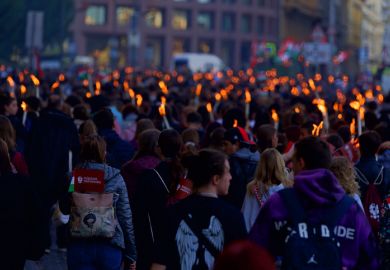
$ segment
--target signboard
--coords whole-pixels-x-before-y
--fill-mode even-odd
[[[73,171],[74,183],[74,190],[77,192],[83,192],[81,193],[90,192],[95,192],[100,193],[104,192],[104,171],[100,170],[82,169],[77,169]]]
[[[330,62],[331,58],[331,48],[329,43],[328,43],[306,42],[308,43],[304,43],[303,51],[306,61],[313,64],[326,64]]]

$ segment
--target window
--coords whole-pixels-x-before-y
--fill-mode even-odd
[[[245,41],[241,43],[240,54],[240,58],[242,66],[247,67],[250,65],[251,51],[252,53],[251,46],[251,42],[249,41]]]
[[[265,5],[265,0],[257,0],[257,5],[261,7],[264,7]]]
[[[189,11],[181,10],[174,10],[173,13],[172,23],[172,27],[177,30],[185,30],[189,29],[190,25],[190,13]]]
[[[179,53],[189,52],[190,50],[190,40],[186,38],[174,38],[173,42],[173,46],[172,51],[173,55]]]
[[[105,6],[97,5],[92,5],[94,6],[89,6],[86,11],[85,19],[84,21],[86,25],[104,25],[106,22],[106,8]]]
[[[212,3],[215,1],[213,0],[198,0],[198,3],[203,4],[207,4]]]
[[[121,6],[116,8],[116,19],[117,25],[124,26],[129,26],[132,18],[133,15],[134,17],[135,12],[134,8]]]
[[[251,5],[252,4],[252,0],[241,0],[241,2],[245,5]]]
[[[246,15],[242,15],[241,20],[241,32],[246,33],[250,33],[251,31],[252,26],[251,23],[251,16],[247,14]]]
[[[213,29],[214,27],[214,17],[212,12],[199,12],[197,15],[197,24],[200,29],[209,30]]]
[[[258,18],[257,16],[257,25],[256,29],[257,33],[259,36],[260,37],[264,35],[264,18],[263,16],[259,16]]]
[[[224,13],[222,16],[222,30],[226,32],[234,31],[235,25],[235,15],[232,13]]]
[[[149,37],[147,38],[146,39],[145,60],[147,64],[147,65],[154,66],[158,67],[163,66],[164,62],[163,54],[164,50],[164,39],[161,37]]]
[[[154,9],[149,11],[148,11],[145,16],[145,22],[147,26],[155,28],[162,28],[164,25],[164,13],[162,10]]]
[[[225,64],[226,63],[229,67],[233,67],[234,65],[234,55],[235,57],[234,50],[234,41],[232,40],[223,40],[221,46],[221,57]]]
[[[214,51],[214,44],[212,40],[208,39],[200,39],[198,43],[198,46],[197,51],[203,53],[213,53]]]
[[[226,4],[233,4],[237,1],[235,0],[223,0],[222,2]]]
[[[268,21],[268,35],[272,36],[273,35],[277,35],[278,31],[277,32],[278,28],[278,23],[277,19],[273,18],[269,18]]]

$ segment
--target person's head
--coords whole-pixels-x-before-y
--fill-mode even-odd
[[[310,170],[324,168],[322,169],[327,169],[330,167],[331,159],[331,153],[329,147],[326,142],[322,141],[319,137],[309,136],[302,139],[295,144],[295,148],[293,158],[293,169],[295,173],[297,173],[303,170]]]
[[[326,139],[327,142],[334,146],[335,149],[337,149],[341,148],[344,144],[343,140],[339,135],[335,134],[330,134],[332,135],[329,135]]]
[[[211,192],[217,195],[227,195],[230,183],[231,177],[230,171],[230,167],[227,156],[222,152],[210,149],[204,149],[199,152],[198,155],[192,156],[190,158],[192,162],[188,162],[188,178],[193,182],[193,186],[194,190],[207,189]]]
[[[224,139],[225,128],[221,126],[214,129],[210,134],[209,143],[208,147],[218,150],[223,151],[224,149],[223,139]]]
[[[140,119],[137,123],[136,132],[135,134],[135,138],[139,138],[138,137],[142,132],[147,130],[150,129],[154,129],[155,127],[153,123],[150,119],[146,118],[142,119]]]
[[[183,152],[187,154],[191,154],[189,153],[195,154],[198,150],[200,142],[199,134],[197,130],[190,128],[188,128],[184,130],[181,135],[182,137],[184,147]]]
[[[240,141],[244,140],[238,128],[230,128],[224,133],[223,144],[223,150],[227,155],[231,155],[240,149]]]
[[[10,158],[8,149],[7,144],[4,140],[0,138],[0,176],[2,176],[8,174],[12,172],[12,168]]]
[[[114,116],[111,110],[107,108],[103,108],[94,115],[93,120],[98,130],[109,129],[113,129],[114,127]]]
[[[34,96],[30,96],[26,98],[26,102],[28,106],[28,109],[31,111],[37,112],[41,107],[41,103],[40,99]]]
[[[86,121],[85,120],[89,119],[89,116],[88,111],[86,105],[82,104],[79,104],[73,107],[73,118]]]
[[[330,169],[336,177],[343,188],[347,194],[351,195],[355,194],[359,194],[359,186],[355,179],[355,173],[353,168],[353,164],[345,157],[334,157],[331,162]]]
[[[268,124],[264,124],[266,125],[261,125],[257,130],[256,136],[257,138],[257,144],[259,152],[263,152],[265,149],[270,148],[276,148],[278,143],[278,138],[276,129],[272,125]]]
[[[6,116],[0,115],[0,138],[4,140],[6,142],[7,146],[10,151],[14,150],[16,146],[16,142],[15,131],[10,121]]]
[[[187,115],[187,119],[186,120],[189,128],[199,129],[202,128],[202,115],[197,112],[191,112]]]
[[[106,143],[103,138],[97,135],[91,135],[87,137],[85,137],[83,142],[81,146],[80,155],[80,162],[90,162],[103,163],[105,162],[106,150]]]
[[[237,241],[230,244],[226,247],[224,249],[220,256],[215,260],[214,270],[239,270],[243,269],[248,270],[276,270],[274,260],[270,254],[266,250],[251,242],[247,240],[240,240],[242,241]]]
[[[285,164],[282,155],[274,148],[269,148],[262,152],[260,160],[256,169],[255,177],[253,182],[259,185],[260,184],[267,189],[273,185],[277,185],[286,181],[287,177],[285,169]],[[248,186],[250,191],[254,190]]]
[[[390,150],[390,141],[387,141],[383,142],[380,146],[378,150],[378,155],[383,155],[385,151],[386,151]]]
[[[10,95],[4,95],[4,94],[0,96],[0,114],[7,115],[5,116],[15,115],[17,114],[18,108],[17,102],[15,98],[8,96]]]
[[[183,144],[182,139],[180,135],[176,130],[172,129],[162,130],[158,139],[158,145],[161,152],[164,158],[172,159],[173,158],[177,158],[181,150]]]
[[[53,94],[49,96],[47,106],[48,109],[52,109],[61,110],[63,104],[62,100],[60,96],[56,94]]]
[[[337,131],[338,134],[342,139],[344,143],[345,144],[351,141],[351,134],[349,126],[341,126]]]
[[[80,126],[79,130],[80,142],[83,143],[84,139],[92,135],[97,135],[97,129],[93,121],[91,120],[86,120],[88,121],[84,121]]]
[[[368,157],[375,156],[378,150],[381,143],[381,138],[379,134],[377,132],[373,131],[367,131],[358,137],[358,139],[360,147],[360,151],[361,157]]]
[[[157,149],[158,140],[161,132],[157,129],[149,129],[144,131],[139,135],[138,140],[138,147],[139,145],[138,151],[134,158],[135,159],[139,158],[143,156],[157,156],[156,147]]]

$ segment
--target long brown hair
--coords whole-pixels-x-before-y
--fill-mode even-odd
[[[2,139],[0,139],[0,176],[2,176],[12,172],[12,170],[10,158],[7,145],[5,141]]]
[[[262,185],[265,191],[268,191],[271,186],[281,184],[279,183],[284,183],[287,181],[287,177],[285,168],[285,164],[282,156],[276,149],[272,148],[268,148],[262,152],[260,160],[256,169],[254,180],[249,183],[247,187],[249,193],[253,195],[255,185]]]
[[[10,121],[6,116],[0,115],[0,138],[4,140],[7,145],[9,151],[13,151],[14,150],[16,146],[16,141],[15,143],[16,138],[15,135],[15,131]]]
[[[97,135],[92,135],[85,137],[83,142],[81,146],[80,157],[80,162],[88,162],[105,163],[106,147],[106,143],[103,138]]]
[[[356,180],[355,172],[352,163],[345,157],[334,157],[331,162],[330,169],[336,177],[343,188],[347,194],[351,195],[356,194],[360,195],[359,189],[359,185]]]

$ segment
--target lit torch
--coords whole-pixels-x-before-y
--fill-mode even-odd
[[[212,122],[214,122],[214,118],[212,105],[209,101],[206,106],[207,111],[209,112],[210,120]]]
[[[12,77],[10,76],[8,76],[7,79],[8,85],[9,83],[10,91],[10,95],[13,97],[15,97],[15,83]]]
[[[250,92],[247,88],[245,91],[245,113],[246,119],[249,119],[250,114],[250,110],[251,96]]]
[[[166,129],[170,129],[170,127],[167,117],[166,119],[166,114],[165,105],[166,104],[162,103],[161,104],[159,107],[159,112],[161,117],[163,117],[163,121]]]
[[[216,103],[214,107],[214,111],[218,111],[217,110],[220,104],[221,98],[222,100],[222,96],[221,94],[217,92],[216,94],[215,92],[215,97]]]
[[[51,92],[55,92],[53,91],[60,86],[60,83],[57,81],[56,81],[52,84],[51,88]]]
[[[131,88],[130,87],[128,91],[131,101],[131,102],[134,106],[136,102],[135,97],[135,93],[133,89]]]
[[[325,100],[320,98],[317,98],[313,100],[313,104],[316,104],[319,110],[322,114],[323,118],[323,127],[325,131],[328,131],[329,127],[329,125],[328,114],[326,105]]]
[[[199,82],[196,87],[195,95],[196,95],[195,97],[195,101],[194,102],[197,107],[199,104],[199,98],[202,90],[202,86]]]
[[[159,86],[163,94],[168,95],[169,92],[167,87],[164,81],[160,81],[159,84]]]
[[[39,98],[40,98],[40,90],[39,88],[40,82],[36,76],[32,74],[31,73],[30,77],[35,87],[36,93],[36,97]]]
[[[349,105],[353,109],[357,112],[357,132],[358,136],[360,136],[362,132],[362,122],[364,119],[364,114],[365,110],[363,106],[362,105],[364,104],[362,99],[360,102],[356,100],[352,101],[351,101]]]
[[[27,89],[25,85],[21,85],[20,88],[20,92],[23,97],[27,92]]]
[[[313,126],[312,135],[317,137],[319,136],[324,124],[324,123],[322,120],[318,126],[315,124],[313,124]]]
[[[279,117],[275,109],[272,109],[271,112],[271,116],[274,122],[274,126],[276,130],[278,130],[279,124]]]
[[[23,126],[25,126],[27,117],[27,104],[23,101],[21,105],[21,107],[23,111],[23,115],[22,122]]]
[[[142,106],[143,98],[141,94],[137,94],[136,97],[136,101],[137,107],[141,107]]]
[[[101,85],[100,81],[96,81],[95,85],[96,87],[95,91],[95,95],[100,95],[101,91]]]

